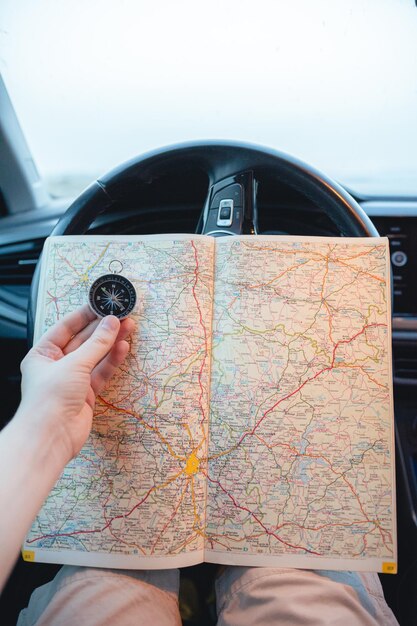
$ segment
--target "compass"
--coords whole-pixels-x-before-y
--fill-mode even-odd
[[[101,276],[94,281],[89,290],[89,302],[90,306],[96,315],[103,317],[107,315],[113,315],[121,319],[127,317],[132,311],[136,303],[136,292],[132,283],[126,277],[113,273],[109,273]]]

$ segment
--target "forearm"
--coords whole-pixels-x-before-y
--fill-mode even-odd
[[[94,322],[95,317],[87,305],[71,313],[48,330],[26,356],[21,365],[22,377],[22,401],[17,413],[10,424],[0,434],[0,592],[5,582],[31,524],[46,498],[58,479],[66,464],[83,446],[90,432],[95,399],[127,356],[130,344],[125,340],[134,329],[134,324],[129,318],[120,323],[116,317],[107,316],[100,323]]]
[[[26,417],[18,412],[15,417],[0,434],[0,592],[13,566],[28,529],[47,496],[59,477],[65,463],[57,453],[56,433],[48,431],[42,432]]]

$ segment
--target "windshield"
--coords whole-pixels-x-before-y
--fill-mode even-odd
[[[0,66],[21,125],[40,172],[53,195],[74,195],[93,179],[123,161],[145,151],[176,142],[198,139],[235,139],[266,145],[295,155],[357,190],[368,192],[417,194],[417,8],[412,0],[314,0],[299,0],[292,2],[238,0],[199,2],[192,0],[119,1],[3,0],[0,9]]]

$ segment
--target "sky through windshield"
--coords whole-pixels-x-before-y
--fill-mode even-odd
[[[0,68],[40,173],[48,178],[95,177],[132,156],[171,143],[196,139],[234,139],[258,143],[291,153],[344,182],[376,181],[393,189],[404,180],[417,195],[417,9],[413,0],[262,0],[194,1],[76,0],[3,0],[0,9]]]

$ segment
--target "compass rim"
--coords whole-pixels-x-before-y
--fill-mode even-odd
[[[127,277],[111,273],[107,273],[96,278],[89,287],[88,299],[88,303],[91,309],[97,317],[103,318],[109,315],[113,315],[120,320],[127,318],[132,312],[136,305],[137,299],[136,289],[131,281]],[[102,282],[114,281],[119,283],[129,291],[130,300],[125,312],[119,313],[116,312],[112,313],[104,313],[98,309],[94,297],[96,291]]]

